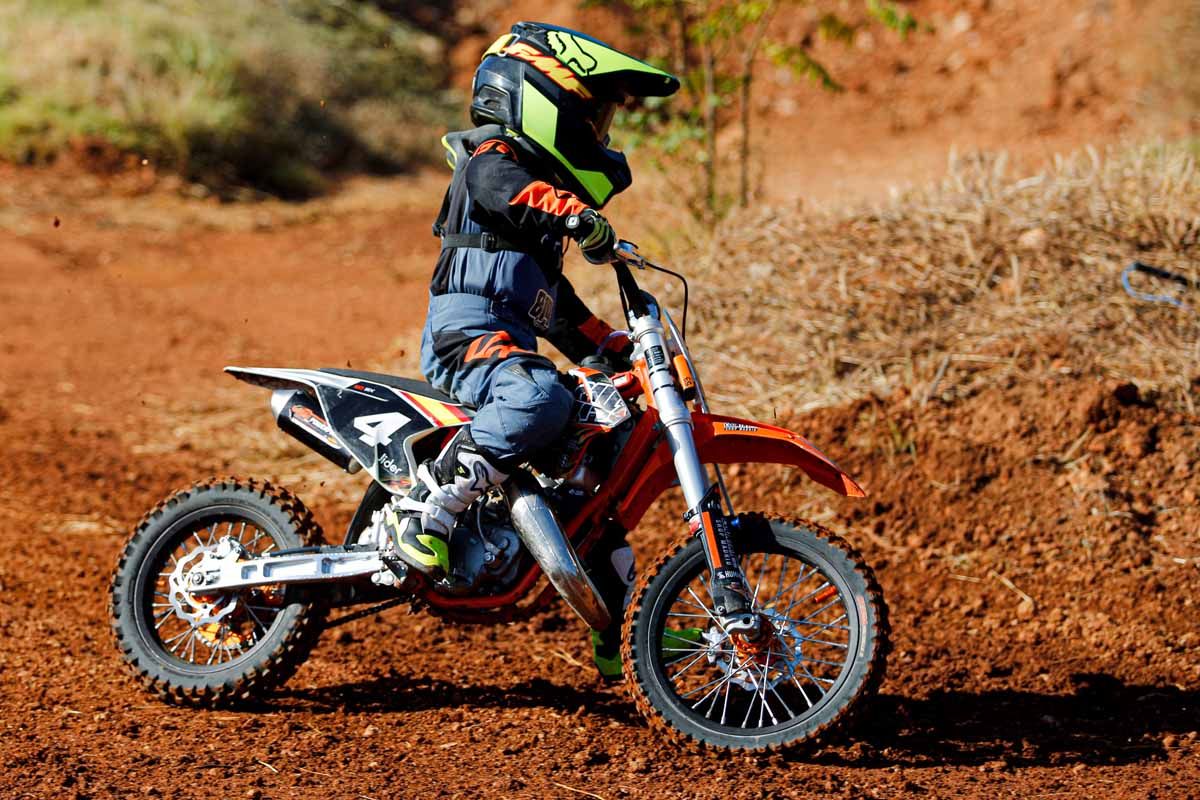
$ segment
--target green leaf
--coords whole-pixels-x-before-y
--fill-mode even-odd
[[[848,23],[834,13],[825,13],[818,22],[818,32],[824,38],[831,41],[835,41],[847,44],[852,44],[858,26]]]
[[[788,68],[798,75],[809,79],[820,84],[823,89],[837,93],[844,91],[844,87],[836,81],[828,71],[820,62],[816,61],[804,47],[797,45],[784,45],[776,43],[771,43],[766,46],[765,51],[768,57],[776,64]]]
[[[867,0],[867,7],[869,14],[885,26],[897,32],[902,39],[906,38],[909,33],[917,28],[917,22],[911,14],[893,3],[880,0]]]

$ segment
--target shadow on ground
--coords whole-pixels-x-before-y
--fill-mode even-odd
[[[640,718],[623,691],[607,691],[602,686],[594,689],[555,684],[539,678],[505,687],[486,684],[456,684],[436,679],[396,674],[363,682],[300,690],[284,690],[271,705],[275,710],[301,710],[311,713],[394,713],[446,708],[541,708],[572,712],[582,708],[589,714],[603,716],[623,722],[635,722]]]
[[[1162,737],[1168,734],[1186,735],[1199,728],[1200,692],[1168,687],[1128,684],[1106,674],[1076,674],[1072,694],[1048,694],[1010,689],[976,692],[958,690],[940,691],[920,699],[885,694],[876,700],[844,741],[822,750],[789,754],[787,760],[851,767],[989,766],[999,769],[1030,766],[1125,764],[1165,758]],[[622,692],[558,685],[539,679],[504,687],[486,684],[458,685],[434,679],[396,674],[364,682],[283,692],[271,706],[275,709],[317,713],[401,713],[441,708],[542,708],[598,715],[636,726],[641,718]]]
[[[893,695],[882,695],[860,721],[845,746],[820,753],[807,760],[837,765],[894,766],[992,765],[997,768],[1073,764],[1125,764],[1165,758],[1162,737],[1168,734],[1185,735],[1199,728],[1200,692],[1168,687],[1128,684],[1108,674],[1073,674],[1073,694],[1048,694],[1010,689],[979,692],[942,690],[920,700]]]

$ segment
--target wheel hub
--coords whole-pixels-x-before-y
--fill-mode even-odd
[[[208,626],[214,626],[212,633],[213,641],[217,640],[221,622],[237,608],[238,596],[234,593],[208,594],[193,592],[194,587],[204,584],[204,574],[197,568],[207,555],[215,555],[219,544],[195,549],[178,560],[168,580],[169,588],[168,596],[176,616],[186,621],[194,628],[201,629],[201,636]]]
[[[704,634],[708,647],[708,661],[727,675],[731,683],[748,691],[761,692],[764,685],[769,689],[791,679],[802,660],[801,644],[803,640],[794,625],[761,618],[762,633],[752,641],[737,634],[729,635],[714,626]]]

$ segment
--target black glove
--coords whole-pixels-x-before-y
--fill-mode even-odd
[[[604,217],[593,209],[587,208],[579,214],[569,216],[566,221],[568,235],[577,241],[585,258],[593,264],[605,264],[611,262],[617,238],[611,226]]]
[[[632,369],[631,359],[633,351],[633,345],[629,344],[620,351],[605,350],[602,354],[587,356],[580,362],[580,366],[595,369],[609,376],[622,372],[626,372]]]

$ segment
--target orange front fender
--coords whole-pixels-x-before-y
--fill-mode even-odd
[[[742,463],[774,463],[798,466],[814,481],[845,496],[865,497],[866,493],[857,482],[802,436],[783,428],[742,419],[694,412],[692,418],[696,445],[701,462],[719,464]],[[655,499],[676,480],[670,447],[664,439],[655,447],[618,508],[618,518],[626,529],[632,529]]]

